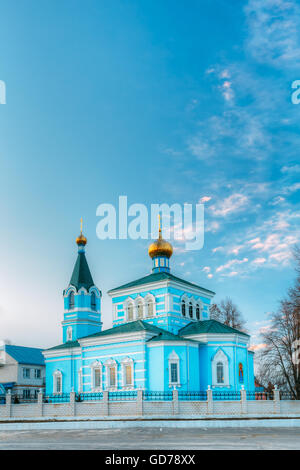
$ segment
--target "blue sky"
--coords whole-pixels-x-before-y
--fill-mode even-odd
[[[119,195],[127,195],[129,203],[205,203],[205,245],[201,251],[186,252],[176,243],[172,262],[172,272],[215,291],[217,301],[229,295],[238,305],[247,319],[254,343],[259,343],[258,330],[268,326],[268,312],[275,309],[294,277],[291,249],[299,240],[300,107],[291,103],[291,83],[300,77],[300,14],[298,2],[291,0],[238,1],[218,0],[160,1],[133,0],[89,1],[1,1],[0,79],[6,82],[8,104],[0,105],[0,196],[2,247],[0,278],[0,336],[18,344],[47,347],[61,342],[62,291],[68,284],[76,257],[75,238],[78,234],[80,217],[84,217],[84,231],[88,238],[87,256],[95,282],[102,289],[104,326],[110,326],[110,303],[106,293],[108,289],[147,274],[151,267],[146,240],[98,240],[96,236],[96,208],[101,203],[117,204]]]

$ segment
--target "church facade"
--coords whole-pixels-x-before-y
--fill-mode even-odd
[[[209,308],[214,292],[175,276],[171,273],[170,260],[173,250],[171,244],[164,240],[159,228],[159,238],[149,246],[149,254],[152,260],[152,272],[144,277],[108,291],[112,301],[113,328],[102,330],[101,313],[101,292],[94,283],[85,255],[86,237],[81,233],[77,239],[78,255],[69,285],[64,291],[64,315],[62,323],[63,343],[44,351],[46,370],[46,394],[59,394],[74,391],[79,393],[124,390],[167,391],[175,389],[186,391],[205,391],[208,387],[220,391],[238,391],[243,387],[247,390],[254,390],[254,375],[253,352],[249,350],[250,336],[210,318]]]

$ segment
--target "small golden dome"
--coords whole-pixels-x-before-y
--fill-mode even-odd
[[[173,248],[171,244],[162,238],[161,228],[159,222],[159,236],[157,240],[155,242],[151,243],[148,249],[148,253],[151,258],[155,257],[156,256],[165,256],[168,258],[172,257],[173,252]]]
[[[81,245],[85,246],[87,242],[87,238],[83,235],[82,231],[83,225],[83,221],[81,217],[80,224],[80,234],[76,239],[76,241],[77,245]]]
[[[81,245],[85,246],[87,242],[87,238],[81,233],[76,239],[76,241],[77,245]]]

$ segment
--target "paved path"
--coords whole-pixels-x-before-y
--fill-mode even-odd
[[[103,449],[110,450],[125,449],[151,449],[155,450],[164,449],[265,449],[295,449],[300,450],[300,428],[275,428],[205,429],[171,429],[132,428],[127,429],[83,430],[65,430],[61,431],[55,430],[25,431],[0,431],[0,450],[5,449],[13,450],[24,449],[78,449],[82,450]]]

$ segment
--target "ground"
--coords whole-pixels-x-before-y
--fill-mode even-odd
[[[46,450],[59,449],[77,449],[82,450],[103,449],[107,450],[128,449],[151,449],[155,450],[164,449],[202,449],[235,449],[239,450],[246,449],[258,450],[265,449],[274,449],[300,450],[300,428],[250,428],[202,429],[184,429],[168,428],[161,429],[149,428],[131,428],[126,429],[80,430],[64,430],[60,431],[54,430],[24,431],[0,431],[0,450],[19,450],[24,449],[33,450],[42,449]]]

